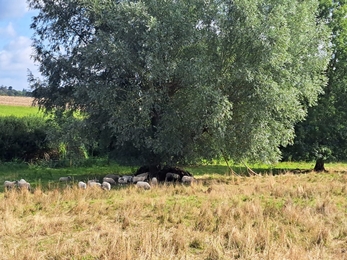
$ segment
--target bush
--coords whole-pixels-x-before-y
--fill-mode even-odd
[[[46,132],[47,126],[46,122],[44,118],[31,116],[27,117],[19,118],[12,116],[7,117],[0,117],[0,161],[11,161],[15,159],[19,159],[25,161],[30,161],[39,159],[44,157],[44,154],[50,150]]]

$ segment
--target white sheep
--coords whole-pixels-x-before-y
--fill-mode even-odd
[[[88,185],[91,187],[97,187],[97,186],[101,188],[101,183],[94,181],[88,181]]]
[[[139,182],[140,181],[145,181],[147,178],[147,176],[135,176],[132,178],[132,182],[135,183]]]
[[[72,180],[71,176],[66,176],[68,177],[60,177],[59,180],[61,182],[67,182]]]
[[[182,179],[182,183],[185,184],[190,185],[194,182],[196,181],[194,177],[190,176],[183,176]]]
[[[112,185],[116,185],[116,181],[112,178],[108,177],[104,177],[103,180],[103,182],[107,182]]]
[[[145,189],[146,190],[152,189],[151,188],[151,187],[149,183],[141,181],[140,181],[136,183],[136,187]]]
[[[18,181],[17,184],[20,189],[24,189],[22,188],[29,190],[30,190],[30,183],[27,182],[23,179],[22,179]]]
[[[4,184],[4,189],[6,190],[10,190],[16,187],[18,182],[16,181],[5,181]]]
[[[85,182],[79,181],[78,183],[78,187],[81,189],[86,189],[87,188],[87,184]]]
[[[147,172],[143,173],[136,175],[136,177],[146,177],[147,178],[149,174],[150,173]]]
[[[105,190],[111,190],[111,184],[109,182],[105,182],[105,181],[101,184],[101,188]]]
[[[158,185],[158,181],[156,177],[153,177],[151,180],[151,185],[153,186]]]
[[[95,179],[91,179],[93,180],[88,180],[87,185],[89,186],[94,185],[91,183],[98,183],[99,181]]]

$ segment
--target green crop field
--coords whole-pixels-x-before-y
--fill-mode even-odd
[[[29,97],[24,97],[4,96],[0,96],[0,116],[12,116],[21,117],[33,115],[33,116],[43,114],[39,111],[38,107],[32,106],[33,98]]]
[[[33,116],[37,115],[41,115],[44,114],[38,111],[40,110],[36,107],[18,106],[4,105],[0,105],[0,116],[13,116],[20,117],[29,116],[33,115]]]

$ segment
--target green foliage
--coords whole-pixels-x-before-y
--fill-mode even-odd
[[[44,119],[40,117],[25,117],[19,118],[12,116],[8,117],[0,117],[0,161],[11,161],[15,159],[28,161],[31,160],[36,160],[43,157],[45,153],[49,151],[49,144],[46,138],[46,123]]]
[[[93,139],[89,139],[88,136],[87,130],[85,126],[85,122],[82,117],[77,114],[70,116],[71,112],[61,113],[59,116],[52,116],[47,119],[47,127],[46,131],[47,135],[47,140],[50,144],[51,147],[54,147],[58,154],[58,158],[54,158],[57,159],[49,162],[49,163],[54,164],[50,166],[66,166],[79,165],[83,164],[86,159],[88,159],[89,155],[94,155],[94,153],[97,148],[97,144]]]
[[[80,121],[65,119],[63,124],[58,123],[62,131],[72,131],[64,142],[77,151],[74,143],[87,143],[77,138],[95,141],[101,149],[134,158],[140,162],[177,164],[215,158],[229,157],[236,161],[246,160],[277,161],[280,157],[279,145],[287,145],[294,138],[294,124],[304,118],[308,107],[314,104],[326,80],[324,73],[329,55],[329,33],[324,22],[316,17],[318,5],[316,0],[298,1],[245,0],[231,1],[167,1],[147,0],[143,1],[79,0],[62,1],[30,0],[29,7],[38,11],[31,26],[35,33],[34,37],[35,59],[39,64],[44,80],[37,80],[32,74],[29,78],[33,93],[40,106],[61,116],[66,109],[80,111],[84,117]],[[77,134],[84,127],[89,137]]]
[[[331,40],[332,50],[332,54],[329,65],[327,69],[328,83],[324,90],[324,94],[319,96],[318,105],[309,109],[307,119],[296,126],[296,137],[294,140],[294,146],[283,149],[284,155],[284,160],[292,159],[293,160],[310,160],[320,158],[321,153],[316,151],[326,150],[330,152],[329,159],[339,161],[347,159],[347,122],[346,124],[347,109],[345,102],[347,98],[347,50],[346,46],[347,36],[347,25],[346,21],[347,9],[347,3],[344,1],[320,0],[320,16],[325,19],[332,31]]]

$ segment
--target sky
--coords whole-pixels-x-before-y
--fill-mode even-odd
[[[28,69],[36,76],[39,76],[38,71],[38,67],[31,58],[33,51],[31,47],[31,38],[34,32],[30,28],[31,21],[36,12],[28,9],[26,0],[0,0],[0,85],[7,86],[7,87],[12,86],[13,89],[20,90],[27,89],[25,90],[30,90],[27,79]]]

